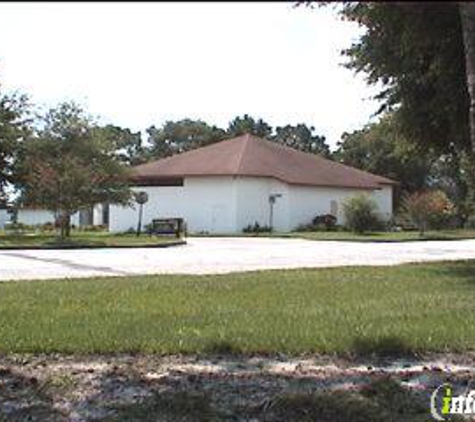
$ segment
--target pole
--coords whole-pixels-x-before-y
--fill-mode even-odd
[[[139,237],[141,232],[142,220],[143,208],[143,204],[139,204],[139,217],[137,229],[137,234],[136,232],[137,237]]]

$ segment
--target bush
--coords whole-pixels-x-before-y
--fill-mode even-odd
[[[467,219],[465,223],[464,228],[469,229],[475,229],[475,215],[470,215]]]
[[[453,204],[444,192],[440,190],[417,192],[410,195],[403,199],[402,209],[407,218],[417,226],[421,235],[429,228],[437,230],[451,225],[455,215],[455,209]]]
[[[250,224],[243,229],[243,232],[246,233],[257,233],[255,234],[266,232],[270,232],[272,231],[270,227],[268,226],[260,226],[258,222],[257,221],[253,224],[255,225],[250,225]]]
[[[356,233],[361,234],[365,232],[381,228],[382,224],[379,220],[376,214],[377,210],[377,206],[375,202],[365,194],[360,194],[349,198],[343,203],[343,208],[345,219],[345,224],[348,229]]]
[[[326,231],[332,230],[336,228],[337,220],[337,218],[331,214],[323,214],[321,215],[317,215],[312,221],[313,226],[318,230],[319,229],[328,230]]]
[[[55,230],[55,226],[53,222],[47,222],[43,224],[37,226],[37,230],[38,228],[40,232],[52,232]]]
[[[86,232],[101,232],[107,230],[107,226],[105,225],[82,225],[84,226],[79,226],[79,231]]]

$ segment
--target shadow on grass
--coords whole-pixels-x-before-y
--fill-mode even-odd
[[[101,420],[104,422],[134,421],[154,422],[161,421],[168,422],[219,421],[224,419],[212,408],[209,398],[203,394],[183,392],[171,393],[161,393],[155,392],[151,396],[147,397],[142,400],[127,404],[118,405],[114,407],[115,415]]]
[[[406,357],[414,357],[416,353],[414,349],[403,340],[398,337],[392,336],[383,336],[385,337],[371,338],[355,338],[351,347],[347,354],[359,357],[393,358]]]
[[[17,422],[33,421],[38,422],[60,422],[67,420],[66,416],[54,408],[54,398],[49,394],[48,389],[35,378],[26,376],[10,370],[0,368],[0,421]]]
[[[386,421],[401,422],[405,421],[412,422],[427,421],[428,415],[428,406],[425,400],[417,396],[412,392],[401,387],[399,383],[388,377],[384,377],[373,381],[358,391],[346,391],[342,390],[330,392],[319,392],[311,394],[284,394],[277,396],[266,405],[264,409],[255,409],[251,413],[259,421],[283,421],[354,422],[381,422]]]
[[[458,261],[447,261],[443,262],[443,265],[437,265],[427,269],[427,271],[433,272],[435,276],[439,277],[443,275],[451,277],[456,277],[464,281],[470,282],[471,284],[475,284],[475,260],[462,260]]]

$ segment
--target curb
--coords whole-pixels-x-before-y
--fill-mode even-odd
[[[155,244],[133,245],[69,245],[57,246],[53,245],[49,246],[16,246],[8,247],[0,246],[0,252],[4,251],[25,250],[68,250],[91,249],[126,249],[149,248],[163,248],[186,245],[187,243],[185,239],[180,241],[171,242]]]

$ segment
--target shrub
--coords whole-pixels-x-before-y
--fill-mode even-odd
[[[470,215],[467,219],[465,223],[464,227],[468,229],[475,229],[475,215]]]
[[[375,230],[381,227],[381,223],[376,215],[377,207],[375,202],[365,194],[361,194],[348,198],[343,204],[343,208],[345,219],[345,224],[348,229],[356,233],[360,234],[371,230]]]
[[[406,197],[403,201],[402,207],[403,213],[418,227],[421,237],[428,228],[439,229],[446,227],[450,224],[454,216],[454,205],[443,191],[438,190],[433,191],[417,192]]]
[[[250,224],[243,229],[243,232],[246,233],[256,233],[256,234],[264,232],[270,232],[272,231],[270,227],[268,226],[260,226],[258,222],[256,221],[253,226]]]
[[[334,215],[330,214],[323,214],[321,215],[317,215],[312,221],[313,226],[317,229],[332,230],[336,228],[337,220],[337,219]]]

